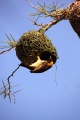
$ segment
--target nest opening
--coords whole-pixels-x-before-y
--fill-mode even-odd
[[[51,56],[54,63],[55,63],[57,58],[56,58],[55,54],[54,57],[50,52],[46,51],[44,53],[43,51],[40,55],[40,59],[43,60],[49,60],[50,56]]]

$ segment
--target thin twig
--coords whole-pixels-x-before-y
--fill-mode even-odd
[[[35,25],[42,27],[41,29],[40,27],[40,31],[42,28],[44,32],[46,31],[51,27],[57,23],[64,18],[62,17],[64,16],[61,16],[56,19],[52,21],[48,24],[41,24],[43,23],[39,24],[35,21],[31,19],[30,19],[34,24]]]
[[[2,89],[1,87],[0,89],[1,91],[4,87],[3,85]],[[9,84],[5,85],[6,86],[9,86],[7,85]]]
[[[17,43],[11,34],[10,35],[12,39],[12,41],[6,33],[6,37],[7,37],[9,41],[5,42],[1,41],[0,42],[5,43],[9,44],[7,45],[9,46],[0,46],[0,49],[5,49],[5,48],[8,50],[2,50],[4,51],[0,52],[0,54],[2,54],[9,51],[13,48],[15,48]],[[9,49],[7,49],[8,47]]]
[[[29,2],[28,0],[24,0],[27,1],[34,9],[38,10],[38,12],[41,12],[42,14],[52,17],[52,15],[47,11],[44,9],[44,7],[41,6],[40,8],[33,5],[31,2]],[[41,8],[41,9],[40,9]]]
[[[43,27],[40,29],[41,30],[42,29],[44,32],[48,30],[49,28],[57,23],[62,20],[66,18],[65,15],[66,17],[66,9],[58,9],[56,8],[57,4],[56,2],[56,6],[53,2],[53,7],[55,7],[53,12],[50,12],[46,10],[45,6],[43,6],[38,3],[40,7],[37,7],[35,6],[27,0],[26,0],[30,5],[32,7],[37,10],[38,13],[41,14],[54,18],[52,19],[55,19],[48,24],[39,24],[35,21],[30,19],[34,24],[35,25]],[[37,13],[36,15],[38,15]]]
[[[5,51],[0,52],[0,54],[2,54],[11,50],[13,47],[12,47],[7,50],[3,50]]]
[[[35,9],[39,10],[39,8],[35,6],[30,2],[28,0],[24,0],[27,2]]]
[[[13,92],[10,90],[9,92],[9,87],[7,87],[7,84],[6,86],[3,80],[2,81],[3,86],[0,90],[0,96],[3,96],[4,98],[4,99],[8,96],[11,103],[11,96],[15,97],[14,98],[14,105],[16,101],[16,99],[15,93],[22,91],[20,90]],[[11,89],[17,86],[20,86],[18,85],[14,85],[16,86],[11,86]]]
[[[12,35],[10,33],[11,39],[12,37],[13,42],[16,42]]]
[[[36,21],[29,18],[29,20],[31,20],[34,24],[35,25],[42,27],[44,27],[48,24],[41,24],[43,23],[39,24],[36,22]]]
[[[16,98],[15,93],[22,91],[23,90],[20,90],[16,91],[10,94],[14,97],[14,105],[16,102]]]
[[[51,27],[57,23],[64,18],[59,17],[58,18],[52,21],[48,24],[45,24],[45,26],[39,30],[43,30],[45,32],[46,31]]]
[[[10,83],[10,79],[19,68],[20,67],[20,63],[18,66],[7,79],[8,81],[9,88],[9,92],[12,92],[10,90],[11,86]]]

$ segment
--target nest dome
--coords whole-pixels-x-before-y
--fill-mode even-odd
[[[50,55],[52,58],[54,63],[56,62],[57,58],[58,58],[56,49],[52,44],[50,40],[45,36],[43,32],[39,31],[31,31],[24,33],[21,37],[17,43],[16,48],[16,54],[20,61],[26,65],[29,65],[33,63],[37,60],[37,56],[39,56],[42,60],[46,60],[49,59]]]

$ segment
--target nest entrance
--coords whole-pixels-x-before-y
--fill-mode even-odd
[[[56,56],[53,56],[50,52],[46,51],[44,53],[43,51],[40,55],[40,59],[43,60],[49,60],[50,56],[51,56],[55,64],[56,60]]]

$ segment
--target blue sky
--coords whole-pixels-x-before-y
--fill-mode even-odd
[[[55,25],[49,29],[46,33],[48,37],[52,42],[57,49],[58,54],[59,58],[56,63],[57,67],[57,73],[56,71],[56,67],[55,65],[49,70],[44,73],[38,74],[31,74],[28,69],[24,68],[20,68],[14,75],[11,79],[11,85],[15,85],[17,84],[21,86],[16,87],[16,91],[17,90],[21,89],[22,91],[16,94],[16,104],[13,103],[14,102],[14,98],[12,96],[12,103],[9,102],[9,100],[7,97],[4,101],[2,97],[0,97],[0,120],[31,120],[80,120],[80,53],[79,55],[80,47],[80,40],[70,25],[69,21],[62,21]],[[7,41],[7,39],[5,33],[8,35],[12,34],[16,41],[17,40],[26,32],[30,30],[37,30],[38,28],[39,27],[33,25],[33,24],[29,19],[29,13],[31,13],[34,11],[32,7],[27,3],[23,0],[1,0],[0,3],[0,41]],[[18,65],[20,62],[16,56],[15,50],[14,49],[9,52],[2,55],[0,55],[0,88],[2,85],[2,79],[3,79],[5,83],[7,78]],[[59,0],[59,5],[64,4],[64,8],[74,0]],[[45,22],[49,23],[52,19],[46,19],[39,19],[40,24],[41,22],[45,23]],[[51,4],[53,3],[49,0],[42,0],[44,1],[40,1],[40,3],[44,3],[45,2]],[[37,0],[31,0],[31,2],[35,5],[37,5]],[[55,71],[56,73],[57,86],[56,87],[55,76]],[[2,45],[0,42],[0,46]]]

